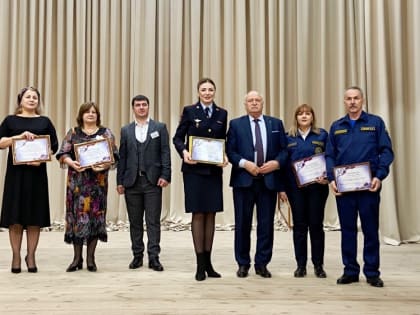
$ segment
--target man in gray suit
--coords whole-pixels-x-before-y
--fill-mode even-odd
[[[149,119],[149,99],[143,95],[136,95],[131,103],[135,121],[121,128],[120,157],[117,170],[117,190],[119,194],[125,194],[125,198],[130,225],[130,236],[134,258],[129,265],[130,270],[143,266],[144,245],[143,238],[143,215],[145,218],[148,238],[147,247],[150,268],[156,271],[163,271],[163,267],[159,261],[161,228],[160,223],[162,200],[162,188],[167,186],[171,179],[171,163],[168,131],[165,124]]]

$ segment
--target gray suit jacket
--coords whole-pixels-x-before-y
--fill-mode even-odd
[[[165,124],[150,119],[145,144],[145,155],[144,157],[146,177],[153,184],[157,184],[158,179],[161,178],[169,182],[171,181],[171,165],[169,141],[169,135]],[[133,186],[139,173],[138,164],[138,160],[137,142],[135,134],[135,123],[133,122],[121,128],[120,159],[117,168],[117,185],[122,185],[126,188]]]

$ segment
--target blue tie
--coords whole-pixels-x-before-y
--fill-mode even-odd
[[[254,119],[255,125],[255,148],[257,159],[257,166],[262,166],[264,162],[264,155],[262,139],[261,132],[259,124],[259,119]]]
[[[206,107],[205,110],[206,117],[209,118],[211,117],[210,112],[210,111],[209,107]]]

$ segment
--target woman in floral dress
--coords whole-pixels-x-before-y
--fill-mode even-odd
[[[87,267],[89,271],[97,271],[94,255],[98,239],[107,242],[106,220],[108,181],[108,172],[110,168],[114,168],[119,155],[115,143],[115,138],[111,130],[101,125],[100,112],[98,106],[94,103],[89,102],[81,105],[77,118],[77,127],[73,128],[68,131],[56,156],[63,168],[68,167],[66,202],[66,210],[65,243],[73,244],[74,252],[73,261],[65,271],[70,272],[83,268],[83,259],[82,252],[83,244],[87,244]],[[82,167],[76,158],[74,145],[104,138],[108,139],[111,145],[114,161],[104,163],[90,167]]]

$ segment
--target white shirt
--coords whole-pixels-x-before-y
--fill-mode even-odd
[[[308,128],[306,132],[305,132],[300,129],[298,129],[298,131],[301,137],[305,140],[306,140],[306,138],[311,130],[310,127],[309,130]]]
[[[150,118],[147,118],[146,122],[144,123],[139,123],[136,119],[135,122],[135,134],[136,138],[140,143],[144,143],[146,140],[147,136],[148,126]]]
[[[261,134],[263,147],[264,155],[264,161],[266,160],[267,146],[267,132],[266,128],[265,121],[262,114],[260,117],[256,118],[253,117],[249,115],[249,119],[250,123],[254,147],[256,142],[255,135],[255,126],[256,122],[254,122],[255,119],[259,119],[258,125],[259,123]],[[244,168],[245,163],[246,161],[245,159],[241,159],[238,166]],[[257,153],[254,149],[254,161],[252,162],[256,163],[257,161]]]

